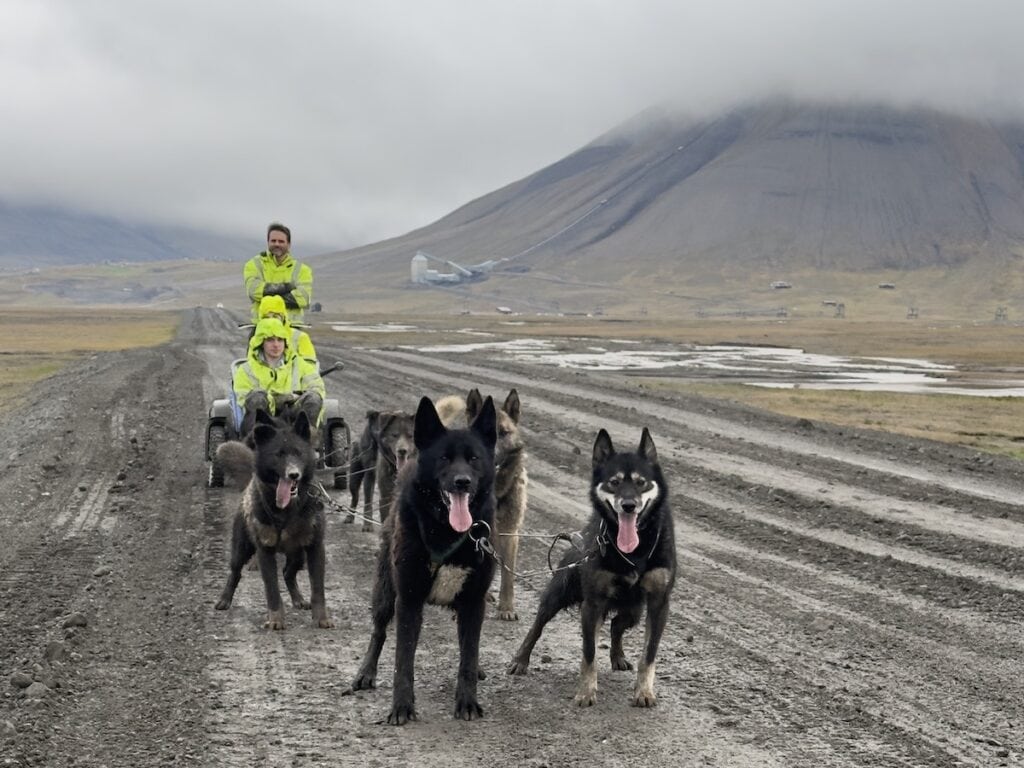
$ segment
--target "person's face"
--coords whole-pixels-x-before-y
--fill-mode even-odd
[[[269,360],[276,360],[282,357],[285,347],[285,339],[274,337],[269,337],[263,341],[263,348],[265,357]]]
[[[268,251],[278,259],[282,257],[288,252],[290,245],[289,239],[284,233],[277,230],[272,230],[268,236]]]

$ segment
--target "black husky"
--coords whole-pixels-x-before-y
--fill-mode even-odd
[[[372,604],[373,627],[369,646],[350,690],[375,688],[378,662],[390,620],[395,617],[396,641],[393,699],[387,722],[398,726],[416,718],[414,691],[414,661],[425,603],[450,606],[456,614],[460,654],[454,710],[455,718],[471,720],[484,714],[477,701],[479,642],[485,610],[485,598],[494,573],[494,561],[478,548],[474,540],[490,533],[494,523],[494,454],[496,439],[496,412],[490,396],[469,428],[448,430],[443,425],[430,398],[423,397],[415,415],[414,438],[418,457],[403,468],[395,507],[383,526]]]
[[[230,466],[251,466],[251,477],[242,495],[239,510],[234,515],[229,576],[215,608],[223,611],[230,607],[245,563],[256,553],[264,584],[268,611],[266,629],[284,629],[284,614],[277,576],[276,552],[285,552],[284,579],[294,608],[312,608],[312,620],[319,628],[333,627],[326,610],[324,589],[325,569],[325,519],[322,502],[312,492],[316,460],[309,421],[301,411],[292,423],[286,423],[260,411],[251,438],[254,449],[236,440],[222,444],[217,453]],[[296,582],[296,574],[304,565],[308,569],[312,600],[304,601]]]
[[[622,650],[623,632],[638,623],[646,603],[647,610],[645,643],[633,695],[633,705],[643,707],[654,706],[655,658],[668,615],[670,594],[675,580],[676,564],[673,523],[668,500],[668,492],[649,430],[644,427],[637,452],[616,453],[606,430],[600,429],[593,449],[593,477],[590,494],[593,513],[583,533],[582,550],[568,550],[540,599],[537,617],[508,669],[510,674],[526,674],[532,651],[545,625],[562,609],[581,604],[583,660],[575,703],[582,707],[596,703],[595,636],[608,613],[612,611],[610,655],[613,670],[632,669]]]

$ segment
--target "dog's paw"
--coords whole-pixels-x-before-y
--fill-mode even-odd
[[[363,532],[372,532],[375,527],[372,522],[364,522],[362,529]]]
[[[314,622],[317,627],[323,629],[330,629],[335,627],[335,623],[328,616],[324,616],[314,620]]]
[[[497,618],[502,621],[518,621],[518,617],[517,613],[513,610],[505,610],[499,609],[496,614]]]
[[[415,721],[417,718],[414,705],[410,704],[395,704],[392,709],[387,718],[387,722],[392,725],[403,725],[410,721]]]
[[[285,622],[282,614],[278,613],[269,613],[267,620],[264,624],[264,629],[277,630],[285,630]]]
[[[507,670],[507,674],[514,675],[523,675],[527,674],[529,666],[529,661],[527,660],[513,659]]]
[[[656,706],[656,697],[652,689],[639,687],[634,692],[632,704],[634,707],[648,708]]]
[[[310,610],[313,604],[308,600],[305,599],[301,597],[291,599],[293,608],[300,610]]]
[[[361,669],[353,680],[350,687],[351,691],[374,689],[376,686],[376,670],[365,670]]]
[[[223,611],[228,609],[231,607],[232,601],[230,600],[226,600],[222,598],[215,603],[215,610]]]
[[[453,716],[457,719],[468,721],[483,718],[483,711],[475,698],[466,697],[457,699]]]
[[[581,708],[593,706],[597,700],[597,692],[596,688],[592,688],[588,686],[583,688],[579,689],[573,700],[576,705]]]
[[[611,657],[611,666],[613,670],[620,671],[625,671],[632,670],[634,666],[623,656],[621,655],[616,657]]]
[[[342,523],[347,524],[351,524],[353,523],[355,518],[353,514],[348,514],[342,521]]]

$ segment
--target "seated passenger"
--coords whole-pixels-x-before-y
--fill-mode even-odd
[[[299,328],[294,328],[289,321],[285,301],[283,297],[276,295],[269,295],[263,297],[260,301],[258,309],[259,320],[269,317],[274,317],[282,321],[291,332],[289,348],[308,360],[315,362],[317,358],[314,346],[309,334]]]
[[[258,322],[249,344],[249,353],[245,363],[236,368],[233,379],[233,391],[244,412],[240,433],[243,438],[253,430],[257,410],[261,408],[271,414],[279,415],[283,403],[292,402],[292,409],[304,411],[313,427],[319,427],[323,412],[325,388],[315,361],[308,360],[289,348],[290,329],[277,318],[266,318]]]

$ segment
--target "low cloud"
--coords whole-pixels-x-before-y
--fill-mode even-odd
[[[62,205],[95,212],[260,236],[267,220],[282,219],[291,223],[298,239],[344,248],[396,235],[430,222],[468,201],[552,163],[651,105],[668,103],[698,117],[771,94],[834,100],[874,100],[898,106],[926,106],[983,118],[1023,118],[1024,4],[1004,0],[865,0],[717,1],[680,3],[671,0],[475,3],[447,0],[277,4],[268,2],[9,0],[0,7],[0,90],[6,110],[0,133],[6,156],[0,199]]]

